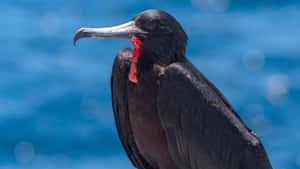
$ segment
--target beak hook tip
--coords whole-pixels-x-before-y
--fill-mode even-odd
[[[77,40],[73,39],[73,44],[74,48],[76,45],[76,41]]]
[[[76,42],[81,38],[82,38],[82,33],[84,30],[84,28],[80,28],[75,34],[73,38],[73,46],[76,46]]]

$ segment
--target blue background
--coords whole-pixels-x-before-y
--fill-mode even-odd
[[[72,44],[72,36],[79,27],[96,27],[111,26],[127,22],[138,13],[148,9],[156,8],[165,10],[177,18],[189,36],[187,56],[227,97],[244,120],[260,137],[264,144],[275,169],[291,169],[300,168],[299,127],[300,113],[298,109],[300,94],[300,19],[300,2],[295,0],[192,0],[188,1],[170,0],[166,1],[112,0],[107,1],[93,0],[88,1],[80,0],[67,1],[57,0],[1,0],[0,5],[0,159],[0,169],[52,169],[56,168],[67,169],[133,169],[122,148],[117,135],[111,106],[110,79],[111,68],[114,57],[119,50],[132,45],[128,40],[116,39],[84,39],[79,41],[75,48]]]

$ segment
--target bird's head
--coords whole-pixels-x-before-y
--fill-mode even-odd
[[[131,40],[135,48],[133,56],[133,60],[139,61],[137,56],[135,59],[135,55],[140,55],[139,63],[142,58],[147,61],[148,64],[152,64],[155,63],[163,65],[167,65],[185,58],[185,49],[187,42],[187,36],[183,29],[176,19],[167,13],[163,11],[159,10],[147,10],[137,15],[130,21],[124,24],[118,26],[103,28],[82,28],[78,30],[74,36],[74,46],[76,41],[82,38],[126,38]]]

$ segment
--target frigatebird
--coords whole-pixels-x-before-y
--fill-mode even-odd
[[[135,167],[139,169],[272,169],[266,152],[262,143],[255,133],[244,123],[232,106],[219,90],[186,58],[185,53],[188,38],[182,27],[172,15],[160,10],[148,10],[139,14],[127,23],[117,26],[106,28],[82,28],[77,31],[74,37],[74,45],[80,38],[126,38],[131,40],[134,46],[133,52],[130,48],[122,49],[115,58],[112,70],[111,81],[112,102],[115,120],[120,140],[129,158]]]

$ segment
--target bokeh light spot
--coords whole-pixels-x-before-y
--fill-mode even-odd
[[[285,103],[287,99],[288,89],[289,91],[289,79],[287,75],[280,73],[279,74],[275,74],[271,76],[267,79],[266,86],[266,96],[270,102],[274,105],[281,105]]]
[[[16,160],[22,163],[26,163],[32,160],[33,159],[35,154],[33,145],[31,143],[25,142],[22,142],[18,143],[15,147],[15,154]]]
[[[263,53],[259,51],[255,50],[250,50],[245,53],[243,58],[243,62],[247,70],[252,71],[256,71],[261,69],[264,65],[264,61],[265,57]]]
[[[299,167],[300,169],[300,154],[298,154],[296,158],[296,163],[297,167]]]
[[[211,10],[217,12],[221,12],[225,11],[229,8],[231,4],[231,0],[191,0],[193,5],[196,7],[200,8],[205,9]]]
[[[40,24],[40,30],[43,35],[47,36],[51,36],[55,34],[59,31],[61,26],[60,19],[57,15],[50,13],[48,13],[41,17]]]

